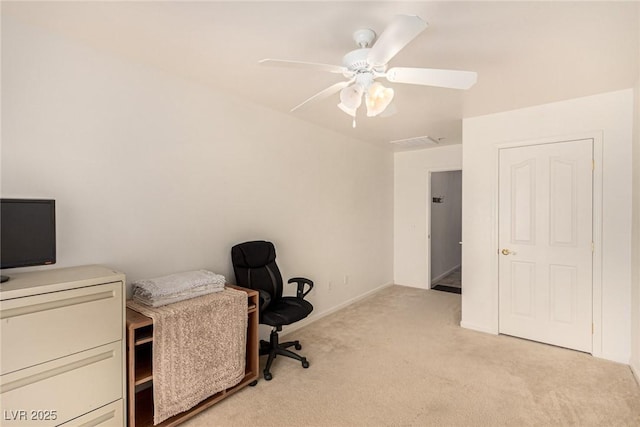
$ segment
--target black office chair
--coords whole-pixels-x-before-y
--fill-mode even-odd
[[[273,379],[270,370],[273,361],[279,354],[301,361],[303,369],[310,367],[307,359],[287,349],[294,346],[296,350],[302,349],[299,341],[279,343],[278,332],[282,330],[282,326],[294,323],[307,317],[313,311],[313,306],[303,298],[313,289],[313,282],[307,278],[298,277],[290,279],[287,283],[297,283],[296,297],[283,296],[283,283],[280,271],[275,261],[276,257],[275,248],[271,242],[261,241],[250,241],[233,246],[231,252],[234,271],[237,285],[259,291],[260,298],[260,323],[271,326],[270,342],[260,341],[260,355],[269,354],[263,374],[266,381]],[[309,286],[305,292],[305,285]]]

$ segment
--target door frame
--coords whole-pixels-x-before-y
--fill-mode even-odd
[[[462,166],[458,167],[431,168],[427,170],[426,185],[426,228],[426,246],[427,250],[426,269],[426,289],[431,289],[431,222],[431,206],[432,208],[431,177],[432,173],[443,172],[448,172],[459,171],[463,173]],[[464,192],[463,187],[460,191]],[[461,264],[462,266],[462,259]]]
[[[561,136],[557,136],[535,139],[508,142],[496,145],[495,150],[496,168],[495,205],[494,225],[495,239],[495,262],[496,282],[500,287],[498,266],[499,258],[499,250],[498,246],[499,238],[499,219],[498,215],[499,209],[499,160],[500,150],[508,148],[549,144],[589,139],[593,140],[593,158],[594,162],[592,180],[593,187],[592,212],[592,234],[594,246],[592,270],[592,321],[593,325],[592,340],[592,355],[596,357],[602,357],[602,229],[603,215],[602,194],[603,184],[602,180],[603,156],[603,131],[592,131]],[[499,292],[496,292],[496,307],[499,307]],[[498,308],[496,311],[498,330],[500,321]]]

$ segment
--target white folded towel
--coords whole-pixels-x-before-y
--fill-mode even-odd
[[[211,285],[206,285],[185,291],[172,294],[157,296],[144,296],[139,293],[134,292],[132,299],[141,304],[152,307],[159,307],[181,301],[216,292],[220,292],[224,290],[224,286]]]
[[[132,283],[133,294],[148,300],[175,294],[181,294],[187,292],[196,288],[207,287],[218,289],[223,289],[226,281],[224,276],[205,270],[198,270],[172,274],[156,278],[139,280]]]

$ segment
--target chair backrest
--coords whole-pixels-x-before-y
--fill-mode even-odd
[[[283,290],[283,283],[281,274],[275,261],[276,257],[275,248],[271,242],[263,241],[250,241],[233,246],[231,252],[234,271],[237,285],[248,288],[258,290],[264,290],[270,295],[273,301],[281,299]]]

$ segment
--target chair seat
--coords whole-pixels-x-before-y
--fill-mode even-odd
[[[269,305],[263,313],[260,323],[272,326],[288,325],[307,317],[312,312],[313,308],[312,304],[302,298],[292,297],[284,297]]]

